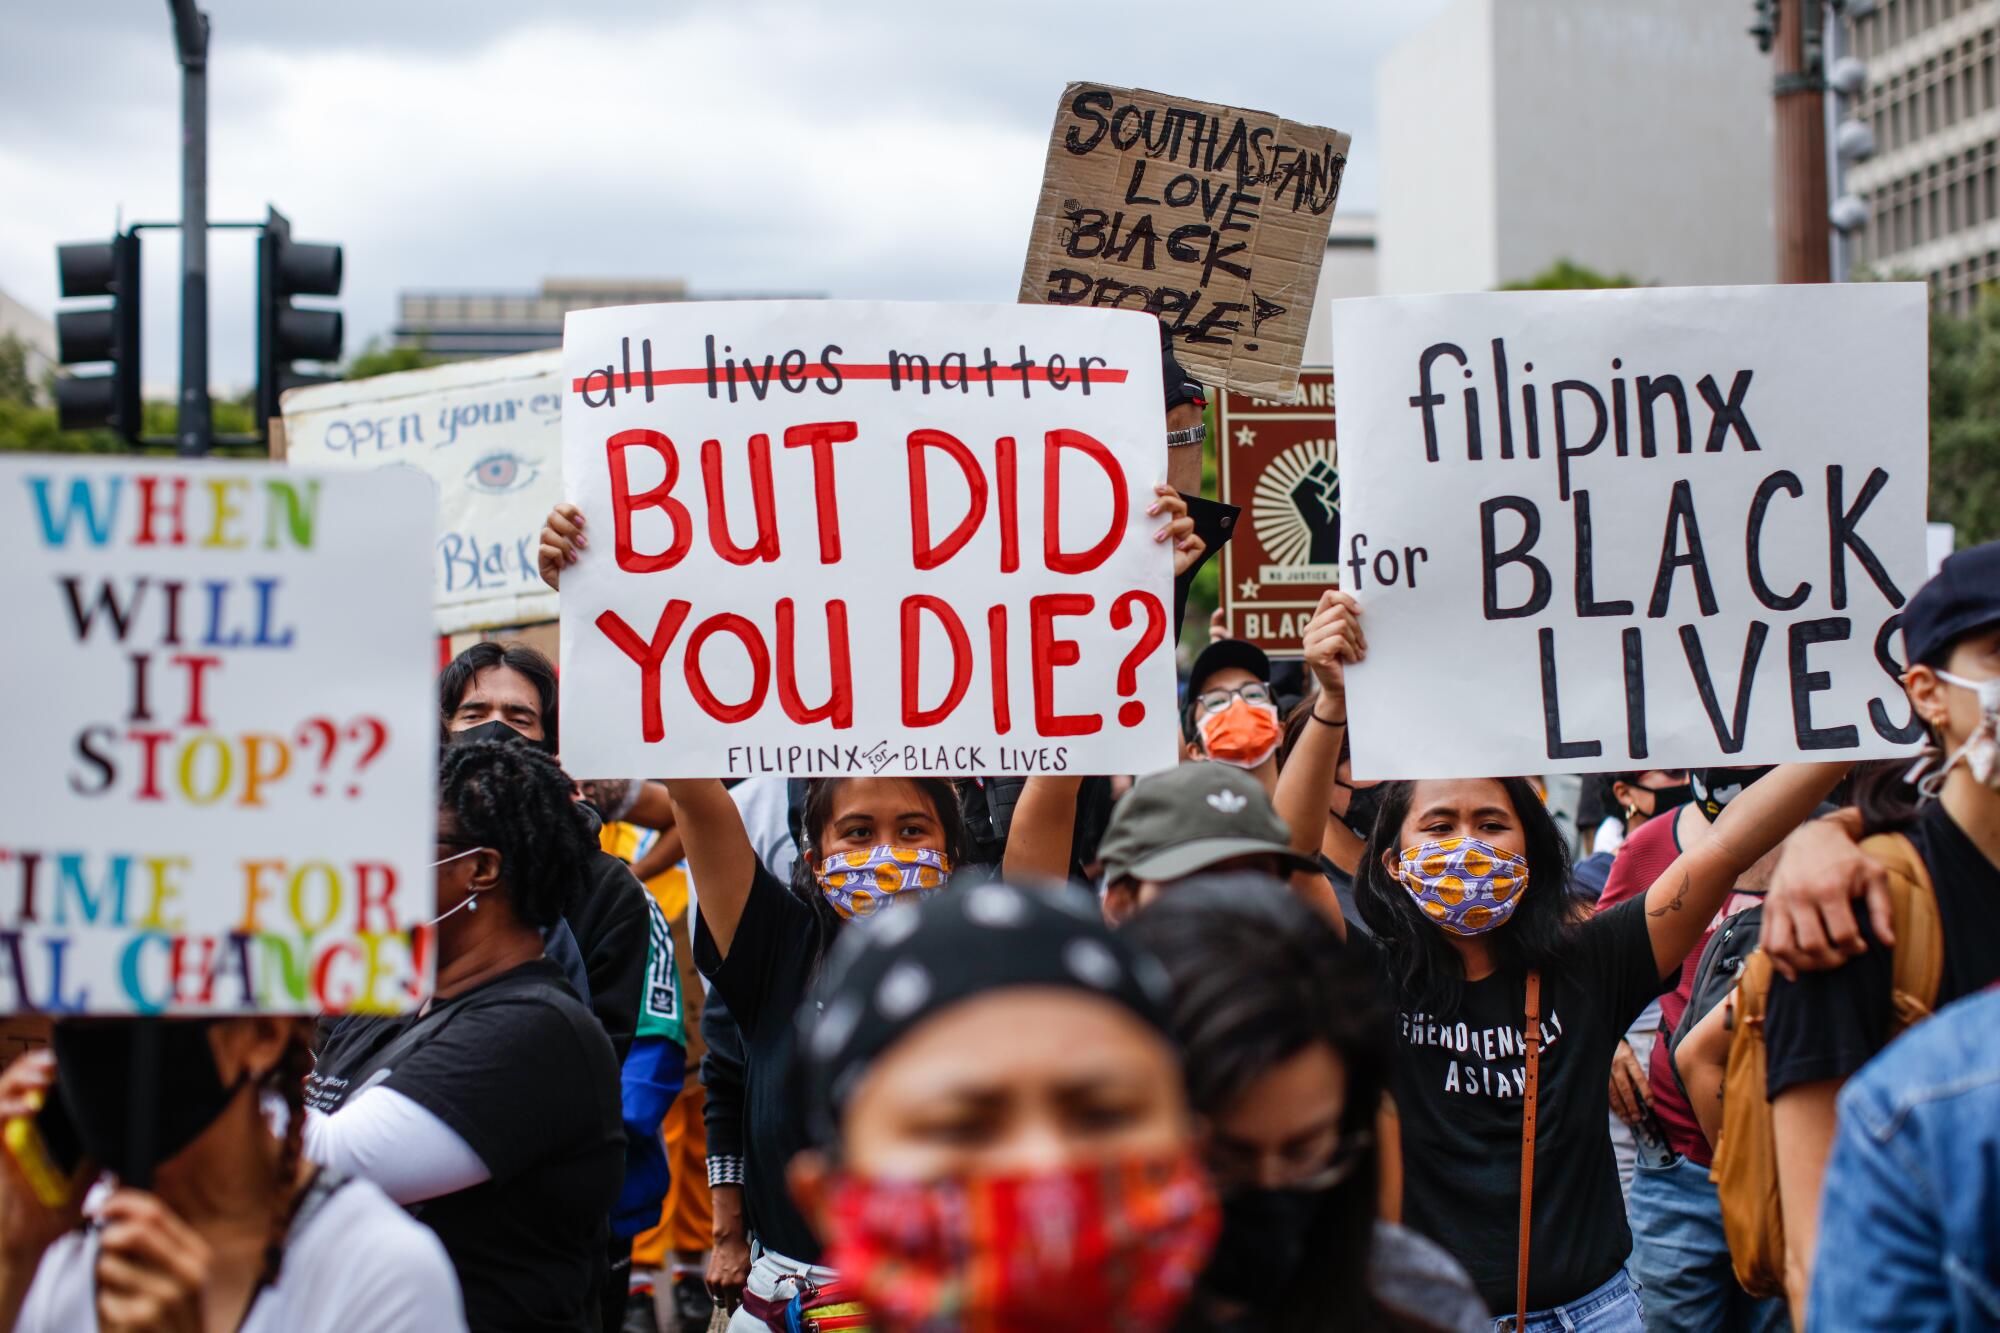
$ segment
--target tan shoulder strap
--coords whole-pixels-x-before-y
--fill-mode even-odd
[[[1912,840],[1901,833],[1873,835],[1861,844],[1862,851],[1890,872],[1889,881],[1893,899],[1892,914],[1897,937],[1892,953],[1892,984],[1898,995],[1898,1029],[1934,1010],[1941,986],[1944,948],[1942,924],[1930,875]]]
[[[1524,1329],[1527,1312],[1537,1111],[1540,1037],[1540,979],[1538,970],[1530,969],[1526,981],[1525,1024],[1526,1058],[1522,1142],[1517,1287],[1517,1333]]]

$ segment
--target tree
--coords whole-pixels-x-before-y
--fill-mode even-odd
[[[438,363],[439,358],[429,353],[421,343],[416,346],[384,346],[378,339],[371,339],[343,370],[343,378],[350,381],[427,367]]]
[[[0,335],[0,402],[32,407],[39,401],[40,396],[28,365],[29,344],[23,338],[13,334]]]
[[[1930,518],[1954,524],[1959,547],[2000,539],[2000,302],[1988,288],[1967,317],[1957,317],[1934,308],[1931,318],[1930,363]]]
[[[1626,273],[1606,274],[1563,257],[1546,269],[1526,280],[1503,284],[1499,290],[1568,290],[1628,288],[1649,285]]]

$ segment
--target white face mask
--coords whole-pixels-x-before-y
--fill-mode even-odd
[[[1978,697],[1982,717],[1967,740],[1945,760],[1937,773],[1925,779],[1923,786],[1927,793],[1934,794],[1954,765],[1963,759],[1972,776],[1983,785],[2000,791],[2000,677],[1974,681],[1938,669],[1936,676],[1948,684],[1971,691]]]
[[[421,924],[425,927],[435,926],[443,920],[462,910],[477,911],[478,892],[469,892],[460,904]],[[489,849],[481,847],[474,847],[431,863],[434,869]]]

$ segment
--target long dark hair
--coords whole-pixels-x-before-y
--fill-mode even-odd
[[[1172,982],[1171,1021],[1182,1055],[1190,1102],[1197,1115],[1218,1116],[1261,1075],[1316,1043],[1328,1047],[1344,1065],[1347,1093],[1339,1130],[1346,1142],[1372,1133],[1387,1081],[1391,1048],[1389,1021],[1371,974],[1340,942],[1328,924],[1281,884],[1263,875],[1237,874],[1198,876],[1182,882],[1132,919],[1126,934],[1164,965]],[[1302,1250],[1310,1259],[1286,1288],[1268,1292],[1255,1313],[1255,1327],[1289,1333],[1328,1329],[1377,1330],[1406,1327],[1371,1297],[1367,1274],[1377,1207],[1378,1154],[1373,1145],[1360,1150],[1351,1175],[1331,1189],[1311,1224]],[[1184,1327],[1200,1325],[1199,1310]]]
[[[1442,930],[1426,918],[1409,892],[1384,868],[1384,854],[1393,862],[1401,856],[1401,831],[1412,804],[1414,781],[1382,783],[1381,806],[1357,871],[1356,895],[1362,918],[1384,948],[1399,1002],[1442,1017],[1455,1014],[1461,1002],[1465,978],[1462,959]],[[1524,778],[1494,779],[1504,788],[1524,831],[1528,879],[1512,918],[1487,936],[1499,971],[1520,972],[1556,965],[1580,917],[1569,889],[1569,849],[1563,835],[1533,786]]]
[[[793,863],[790,888],[813,912],[816,924],[815,960],[823,958],[844,923],[819,888],[815,873],[825,856],[818,850],[823,833],[834,812],[835,800],[843,784],[849,781],[906,781],[918,788],[932,806],[942,834],[945,854],[950,858],[955,874],[963,868],[971,841],[954,780],[943,778],[862,778],[836,777],[811,779],[807,784],[797,832],[798,854]]]
[[[437,682],[441,728],[448,732],[451,719],[479,672],[495,667],[505,667],[526,677],[537,691],[542,729],[551,753],[560,753],[558,676],[554,663],[544,654],[526,643],[515,641],[481,641],[468,646],[441,671]]]

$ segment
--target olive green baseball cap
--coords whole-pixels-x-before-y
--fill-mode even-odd
[[[1240,856],[1267,854],[1281,858],[1288,869],[1318,870],[1317,862],[1292,850],[1289,831],[1260,782],[1243,770],[1215,761],[1197,761],[1139,779],[1114,808],[1098,849],[1106,883],[1125,878],[1156,881],[1179,879]]]

